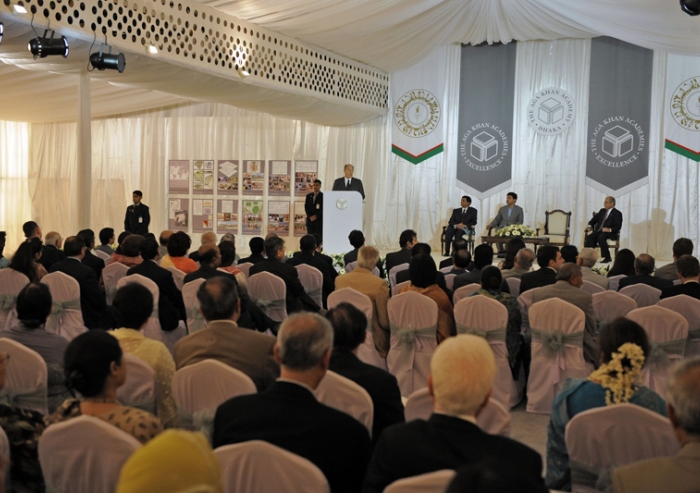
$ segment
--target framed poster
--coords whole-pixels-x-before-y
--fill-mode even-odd
[[[190,160],[170,160],[168,167],[168,189],[170,194],[189,194],[189,184]]]
[[[306,221],[306,215],[303,202],[294,202],[294,237],[301,237],[307,234]]]
[[[295,196],[304,196],[313,191],[313,182],[318,176],[318,161],[295,161]]]
[[[193,163],[193,194],[213,195],[214,183],[214,160],[195,160]]]
[[[213,199],[210,198],[206,199],[193,199],[192,204],[192,231],[195,232],[201,233],[213,231],[214,227],[213,220]]]
[[[169,229],[176,231],[187,231],[189,226],[189,199],[169,198],[168,219]]]
[[[291,193],[291,161],[286,161],[275,160],[269,161],[268,168],[268,195],[273,196],[289,196]]]
[[[264,191],[264,161],[258,160],[245,160],[243,166],[243,174],[242,193],[245,195],[263,195]]]
[[[237,195],[239,190],[239,177],[238,173],[239,165],[239,160],[219,160],[217,164],[217,185],[218,195]]]
[[[217,202],[217,233],[223,234],[228,233],[238,234],[238,200],[233,200],[219,199]]]
[[[263,214],[262,212],[263,206],[263,201],[243,201],[243,217],[242,234],[247,235],[262,235]]]
[[[275,233],[280,236],[288,236],[290,229],[290,203],[281,201],[268,201],[268,233]]]

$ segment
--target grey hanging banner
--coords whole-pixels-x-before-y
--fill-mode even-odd
[[[483,199],[510,186],[512,173],[512,149],[514,94],[517,43],[503,45],[463,46],[461,52],[461,66],[459,112],[459,148],[457,170],[457,179],[459,186],[478,198]]]
[[[587,184],[593,188],[609,195],[622,195],[648,183],[648,155],[653,59],[653,51],[609,37],[599,37],[592,40],[591,52],[586,176]]]

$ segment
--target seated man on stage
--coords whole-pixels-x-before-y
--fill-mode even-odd
[[[454,209],[445,232],[445,251],[444,256],[450,256],[450,250],[454,236],[461,238],[470,231],[473,231],[477,223],[477,210],[470,206],[471,202],[471,197],[464,195],[461,199],[461,207]]]
[[[604,207],[599,212],[588,224],[587,232],[592,231],[585,237],[585,247],[594,248],[598,245],[601,249],[602,263],[607,263],[611,262],[610,252],[607,242],[608,239],[617,239],[622,225],[623,219],[622,214],[619,210],[615,209],[615,198],[610,196],[604,200]]]
[[[518,197],[515,192],[508,192],[506,199],[506,205],[500,208],[494,220],[489,225],[489,227],[499,229],[515,224],[523,224],[524,218],[524,213],[522,208],[516,205]],[[504,243],[498,243],[499,255],[505,254]]]

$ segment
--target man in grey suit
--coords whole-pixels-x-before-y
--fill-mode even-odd
[[[692,255],[694,246],[692,241],[687,238],[680,238],[674,241],[672,249],[674,262],[666,265],[655,270],[654,277],[674,281],[678,279],[676,261],[683,255]]]
[[[577,258],[576,262],[581,268],[583,280],[591,282],[607,290],[609,286],[609,282],[608,278],[593,271],[592,269],[599,257],[597,250],[587,247],[582,249]]]
[[[676,436],[681,445],[681,450],[676,456],[650,459],[614,469],[613,481],[614,493],[650,493],[654,492],[679,493],[698,491],[700,483],[700,356],[680,362],[673,370],[668,385],[667,413]]]
[[[582,272],[578,265],[571,263],[565,263],[557,271],[555,284],[536,289],[533,293],[533,304],[547,299],[558,298],[581,309],[585,315],[585,327],[583,345],[584,360],[592,364],[597,368],[600,364],[598,351],[598,345],[595,339],[596,331],[596,321],[592,301],[592,294],[580,289],[583,283]]]
[[[505,269],[501,272],[503,280],[510,278],[514,278],[521,279],[523,274],[525,274],[529,272],[535,259],[535,254],[533,250],[529,248],[525,248],[518,251],[514,260],[514,267],[510,269]]]
[[[489,227],[498,229],[515,224],[523,224],[524,216],[523,209],[516,205],[518,197],[515,192],[509,192],[506,197],[506,203],[507,205],[500,208],[494,220],[489,225]],[[504,254],[504,243],[498,243],[499,254]]]

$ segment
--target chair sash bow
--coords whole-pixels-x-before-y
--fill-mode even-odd
[[[579,485],[605,492],[606,491],[612,491],[608,488],[612,486],[613,469],[608,467],[599,469],[571,459],[570,464],[572,485]]]
[[[187,309],[187,315],[188,319],[192,319],[192,322],[188,328],[190,333],[198,331],[204,328],[206,325],[204,318],[198,306],[194,306]]]
[[[52,304],[52,308],[50,316],[54,321],[54,323],[58,323],[58,320],[60,320],[60,316],[63,312],[68,310],[79,311],[81,310],[80,299],[75,299],[62,302],[54,301]]]
[[[489,331],[483,331],[479,329],[465,326],[460,324],[456,324],[457,334],[470,334],[475,335],[481,337],[485,339],[489,342],[505,342],[506,336],[506,328],[493,330]]]
[[[209,409],[203,409],[193,414],[178,408],[178,415],[180,427],[187,430],[198,431],[204,434],[210,443],[211,443],[215,413],[215,410]]]
[[[0,294],[0,308],[5,311],[9,311],[15,306],[16,300],[16,296],[11,294]]]
[[[583,331],[566,334],[559,330],[546,331],[532,328],[531,331],[533,341],[537,341],[541,344],[545,357],[550,358],[555,358],[555,363],[551,368],[551,376],[552,384],[557,385],[561,380],[561,373],[566,370],[565,346],[573,346],[579,348],[583,348],[583,341],[584,333]]]
[[[396,337],[400,344],[398,363],[398,368],[409,370],[413,369],[414,359],[416,346],[421,347],[420,339],[428,337],[436,338],[437,325],[422,328],[402,327],[394,324],[390,324],[391,334]]]
[[[0,402],[12,407],[35,410],[44,414],[47,414],[48,410],[48,391],[47,387],[42,387],[29,391],[14,391],[14,392],[4,389],[0,392]]]
[[[656,363],[657,365],[664,366],[669,363],[669,356],[678,358],[684,355],[686,339],[678,339],[680,340],[665,341],[667,342],[653,344],[647,360],[648,364]]]

